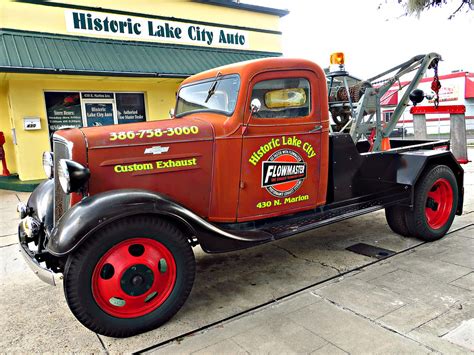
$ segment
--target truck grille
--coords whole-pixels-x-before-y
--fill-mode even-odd
[[[54,136],[53,141],[54,163],[54,225],[56,225],[60,218],[68,209],[70,205],[70,195],[64,193],[63,189],[61,187],[58,177],[59,159],[71,159],[71,153],[69,148],[67,142]]]

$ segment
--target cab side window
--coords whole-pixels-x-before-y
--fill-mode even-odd
[[[284,78],[261,81],[255,85],[252,92],[252,100],[256,98],[261,102],[261,109],[252,116],[257,118],[291,118],[308,116],[311,110],[311,106],[310,85],[308,80],[304,78]]]

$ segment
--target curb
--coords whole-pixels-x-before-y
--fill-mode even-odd
[[[0,189],[21,192],[32,192],[40,183],[45,180],[39,180],[21,181],[16,174],[13,174],[9,176],[0,176]]]

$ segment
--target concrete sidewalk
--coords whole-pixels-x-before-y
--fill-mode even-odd
[[[0,191],[0,353],[100,353],[131,353],[145,350],[172,353],[189,353],[195,351],[209,353],[270,352],[274,353],[311,352],[335,353],[341,349],[357,353],[404,352],[424,353],[434,351],[446,353],[467,352],[472,345],[472,323],[462,322],[473,318],[473,263],[474,183],[474,162],[465,166],[464,214],[455,218],[450,234],[441,241],[421,245],[419,240],[397,236],[388,227],[382,210],[250,249],[222,254],[206,254],[198,247],[194,248],[197,265],[196,281],[187,303],[170,321],[156,329],[130,338],[118,339],[98,335],[83,327],[67,308],[61,284],[53,288],[39,280],[28,267],[18,251],[17,240],[18,216],[14,209],[19,200],[25,202],[30,194]],[[359,242],[403,253],[370,266],[375,258],[351,252],[346,249]],[[469,149],[471,160],[474,151]]]
[[[326,354],[351,353],[467,353],[474,350],[474,225],[470,224],[435,243],[427,243],[363,269],[325,283],[253,312],[155,349],[149,352],[166,354],[173,353],[225,354],[234,353],[303,353]],[[460,218],[474,222],[474,216],[467,215]]]

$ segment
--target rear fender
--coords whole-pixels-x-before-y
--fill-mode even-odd
[[[69,209],[60,219],[52,231],[46,247],[49,252],[55,256],[65,256],[72,252],[89,238],[93,237],[97,231],[120,219],[136,215],[151,214],[171,221],[181,229],[190,240],[195,236],[205,251],[212,252],[221,252],[248,247],[272,240],[272,236],[265,232],[247,231],[243,233],[226,231],[208,222],[194,213],[163,195],[144,190],[128,189],[113,190],[86,198]]]
[[[400,153],[400,165],[397,171],[397,183],[407,185],[414,187],[424,172],[432,165],[446,165],[453,171],[458,185],[458,203],[456,211],[457,216],[462,214],[463,205],[464,187],[463,188],[464,170],[450,151],[432,150],[420,150],[418,151],[411,151]],[[412,189],[412,202],[413,200],[414,189]]]

